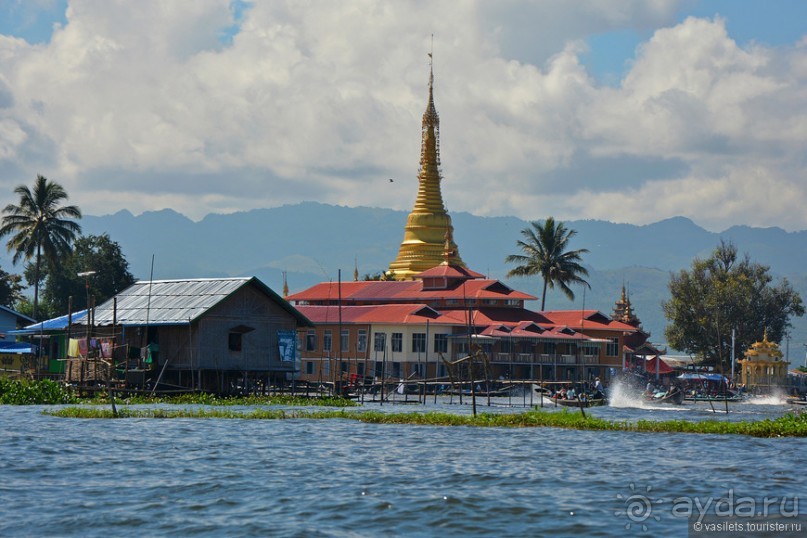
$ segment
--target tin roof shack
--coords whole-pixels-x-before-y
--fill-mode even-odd
[[[88,355],[92,360],[94,343],[102,350],[105,342],[110,345],[118,378],[125,378],[129,387],[147,389],[158,386],[158,390],[202,390],[224,394],[260,390],[272,385],[283,385],[296,369],[296,332],[298,327],[311,326],[311,322],[294,307],[255,277],[244,278],[198,279],[139,281],[93,310],[88,318],[79,321],[88,332],[79,337],[74,324],[73,336],[87,342]]]

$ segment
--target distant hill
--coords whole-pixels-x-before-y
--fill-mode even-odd
[[[223,215],[212,213],[197,223],[170,209],[133,215],[128,210],[105,216],[85,216],[81,222],[85,234],[107,233],[120,244],[136,278],[149,279],[154,258],[153,278],[256,276],[278,292],[282,291],[282,274],[285,270],[292,293],[320,281],[337,280],[339,269],[343,280],[352,280],[355,265],[361,276],[386,269],[397,254],[408,212],[364,207],[355,208],[309,202]],[[741,253],[748,253],[754,261],[768,265],[777,277],[787,276],[807,300],[807,231],[787,232],[778,228],[754,228],[738,225],[719,233],[710,232],[681,216],[642,226],[591,220],[565,221],[568,227],[578,232],[572,247],[590,249],[584,260],[590,269],[592,289],[579,293],[574,305],[556,291],[548,294],[548,308],[596,308],[610,314],[624,282],[629,289],[631,300],[645,328],[652,332],[654,342],[662,342],[665,322],[659,303],[667,297],[667,284],[670,272],[689,267],[694,257],[707,257],[722,238],[734,242]],[[505,279],[509,266],[503,262],[506,256],[517,251],[516,242],[529,222],[513,217],[481,217],[462,212],[451,214],[460,255],[470,268],[537,296],[541,290],[537,279]],[[791,342],[791,360],[804,358],[803,343],[807,342],[807,321],[796,320]],[[13,269],[8,254],[3,251],[0,263],[7,271],[22,272],[19,267]]]

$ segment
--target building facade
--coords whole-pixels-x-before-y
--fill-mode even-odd
[[[624,351],[627,340],[642,332],[639,328],[594,310],[535,312],[525,308],[525,302],[536,298],[469,269],[460,257],[453,236],[453,227],[442,198],[440,186],[439,120],[434,103],[433,73],[430,69],[428,103],[422,120],[419,183],[415,204],[407,220],[399,253],[385,275],[392,280],[359,282],[357,274],[352,282],[325,282],[286,297],[317,326],[299,331],[301,355],[299,378],[313,382],[342,382],[347,379],[416,379],[447,380],[453,367],[469,355],[480,356],[489,379],[576,381],[612,376],[624,365]]]

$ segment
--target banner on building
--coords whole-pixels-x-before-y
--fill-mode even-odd
[[[296,331],[292,330],[290,331],[278,330],[278,344],[280,360],[284,362],[294,362],[297,354],[296,337]]]

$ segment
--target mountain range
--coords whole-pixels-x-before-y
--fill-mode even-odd
[[[337,206],[305,201],[299,204],[227,214],[211,214],[197,222],[169,209],[135,215],[125,210],[109,215],[84,217],[81,221],[84,235],[106,233],[121,246],[136,279],[159,279],[238,276],[256,276],[276,291],[282,291],[284,271],[292,294],[320,281],[352,280],[356,267],[360,277],[385,270],[396,257],[409,212],[378,208]],[[663,345],[665,320],[660,305],[668,296],[667,285],[671,272],[690,267],[694,257],[708,257],[721,240],[731,241],[754,261],[769,266],[775,278],[786,277],[807,301],[807,231],[789,232],[782,229],[735,226],[718,233],[705,230],[687,218],[677,217],[642,226],[594,220],[563,221],[567,227],[578,232],[569,247],[589,249],[583,260],[590,272],[591,290],[580,289],[573,303],[558,291],[548,290],[547,308],[568,309],[598,309],[609,315],[625,284],[635,310],[653,341]],[[470,268],[533,295],[540,296],[541,284],[537,278],[505,278],[510,266],[504,262],[506,255],[519,253],[516,243],[529,222],[513,217],[483,217],[461,212],[452,214],[454,237],[463,260]],[[807,342],[807,319],[794,319],[791,341],[782,344],[792,361],[803,365],[803,343]],[[9,272],[22,272],[20,267],[12,268],[9,253],[2,252],[0,263]]]

